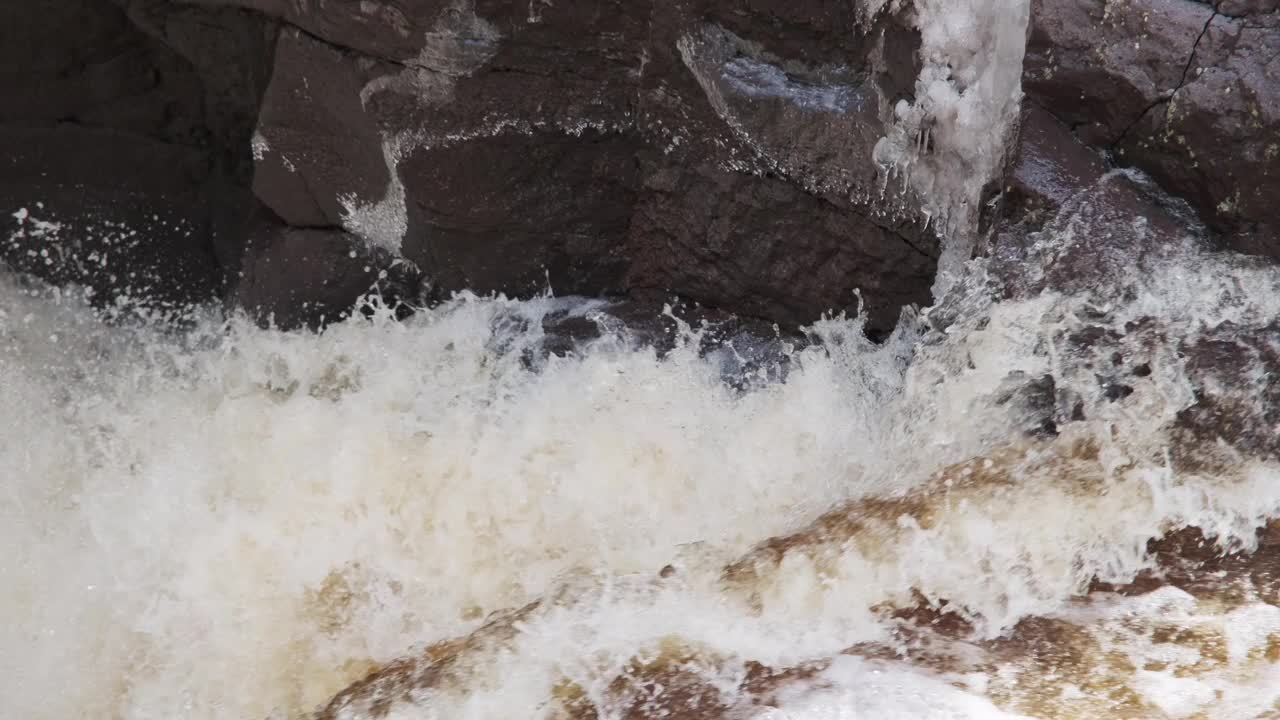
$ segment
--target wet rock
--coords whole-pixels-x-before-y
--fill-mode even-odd
[[[1236,250],[1273,257],[1280,255],[1280,225],[1274,210],[1280,202],[1280,17],[1273,7],[1271,13],[1230,18],[1218,11],[1207,24],[1186,64],[1186,77],[1166,101],[1151,108],[1116,145],[1118,161],[1143,168],[1166,190],[1191,202],[1209,227],[1224,238],[1224,244]]]
[[[1051,403],[1043,388],[1044,378],[1010,377],[998,400],[1019,411],[1041,430],[1095,417],[1155,383],[1167,385],[1162,395],[1179,404],[1170,408],[1170,455],[1177,469],[1193,471],[1227,466],[1243,457],[1280,458],[1273,431],[1279,424],[1280,387],[1272,379],[1280,369],[1280,336],[1273,322],[1211,320],[1222,315],[1211,311],[1193,323],[1158,313],[1131,315],[1145,293],[1169,293],[1168,286],[1154,291],[1140,280],[1179,267],[1183,272],[1236,273],[1247,284],[1263,260],[1212,250],[1211,234],[1188,205],[1160,190],[1148,177],[1113,169],[1063,201],[1037,231],[1027,212],[1006,226],[994,243],[987,264],[987,278],[1004,298],[1026,300],[1047,292],[1082,300],[1052,339],[1056,386]],[[1226,285],[1205,296],[1190,288],[1185,300],[1225,309],[1241,305],[1244,290]],[[1050,193],[1040,193],[1043,209],[1055,206]],[[1011,186],[1027,197],[1037,197],[1018,187],[1019,169]],[[1185,387],[1188,395],[1176,399],[1171,387]],[[1023,159],[1040,146],[1027,141]]]
[[[854,290],[860,290],[873,329],[893,328],[900,307],[914,303],[927,304],[936,256],[934,246],[919,247],[851,212],[809,195],[782,179],[739,175],[706,168],[654,174],[646,184],[646,195],[637,209],[631,232],[633,261],[628,278],[629,287],[668,289],[741,314],[769,319],[790,328],[815,320],[824,310],[856,311],[860,301]]]
[[[1094,581],[1090,592],[1111,592],[1129,595],[1140,595],[1161,587],[1173,585],[1197,597],[1231,605],[1245,603],[1261,598],[1273,604],[1280,596],[1280,532],[1280,523],[1273,520],[1260,527],[1255,534],[1256,548],[1249,550],[1234,546],[1222,546],[1220,538],[1203,528],[1187,527],[1172,531],[1160,538],[1148,542],[1147,548],[1156,568],[1141,572],[1131,583],[1113,584]]]
[[[1059,423],[1064,420],[1060,408],[1060,392],[1051,373],[1032,378],[1027,377],[1025,373],[1017,372],[1008,377],[997,390],[995,404],[1010,407],[1011,415],[1019,420],[1019,432],[1029,437],[1045,438],[1056,435]]]
[[[609,300],[552,312],[542,319],[542,328],[546,336],[544,347],[554,354],[564,354],[577,351],[585,345],[612,335],[633,346],[652,347],[661,355],[666,354],[696,333],[704,334],[702,348],[709,350],[739,334],[753,334],[762,338],[780,336],[766,322],[749,320],[727,312],[683,302],[676,298],[651,295],[632,298]]]
[[[195,78],[189,90],[199,95],[200,107],[194,118],[199,124],[200,144],[219,169],[227,174],[240,186],[247,185],[253,171],[250,143],[262,98],[271,76],[278,23],[262,15],[232,8],[221,8],[167,0],[110,0],[123,9],[134,26],[178,56]]]
[[[181,305],[215,300],[220,284],[220,271],[209,240],[212,198],[202,192],[211,178],[206,158],[197,150],[111,129],[77,128],[7,128],[0,131],[0,259],[11,267],[55,283],[83,284],[97,304],[109,306],[140,304],[154,309],[177,310]]]
[[[260,14],[242,10],[166,0],[111,0],[122,8],[137,28],[174,53],[194,73],[193,91],[201,98],[200,111],[192,118],[200,127],[199,139],[194,143],[207,158],[214,173],[202,191],[211,199],[209,240],[221,270],[220,282],[224,284],[238,269],[252,216],[259,206],[250,189],[254,171],[251,139],[257,122],[262,99],[271,76],[279,22]]]
[[[6,215],[43,199],[71,213],[57,193],[85,193],[100,218],[129,223],[156,186],[158,207],[186,213],[196,229],[184,242],[155,240],[145,274],[165,264],[182,267],[165,300],[216,294],[267,245],[248,243],[253,194],[290,226],[349,234],[422,268],[439,298],[461,289],[517,294],[671,295],[793,328],[829,311],[867,310],[873,335],[891,328],[902,306],[928,302],[940,245],[910,193],[884,192],[871,152],[893,123],[896,104],[913,100],[923,60],[909,7],[868,17],[859,3],[690,0],[586,6],[566,3],[436,0],[414,3],[302,3],[280,0],[58,0],[0,10],[17,40],[5,44],[1,121],[10,146],[26,145],[28,131],[56,129],[78,153],[101,130],[171,147],[171,169],[114,161],[108,149],[94,149],[98,172],[87,173],[47,138],[21,150],[49,165],[36,179],[30,161],[14,161],[4,177]],[[1274,257],[1280,253],[1274,209],[1280,197],[1275,138],[1280,135],[1279,18],[1275,0],[1132,0],[1034,0],[1026,58],[1021,143],[1009,166],[995,229],[996,249],[1035,232],[1111,167],[1134,167],[1193,208],[1219,245]],[[60,281],[85,273],[44,262],[28,233],[5,252],[10,263]],[[1151,209],[1145,200],[1120,207],[1112,197],[1107,223]],[[326,280],[297,272],[297,297]],[[92,253],[89,234],[76,247]]]
[[[1149,179],[1124,171],[1111,171],[1064,202],[1039,231],[1026,231],[1027,222],[1000,235],[988,261],[989,278],[1007,299],[1029,299],[1042,293],[1059,293],[1086,301],[1054,337],[1055,373],[1049,378],[1010,377],[997,399],[1038,425],[1031,433],[1094,417],[1156,382],[1168,386],[1161,392],[1171,399],[1178,395],[1170,387],[1184,387],[1186,392],[1169,411],[1169,455],[1176,469],[1189,472],[1217,471],[1247,458],[1276,459],[1280,453],[1274,430],[1280,425],[1280,382],[1280,327],[1245,316],[1237,320],[1214,320],[1212,311],[1192,323],[1159,314],[1122,317],[1147,289],[1136,279],[1175,266],[1187,272],[1238,273],[1246,284],[1262,260],[1211,250],[1210,235],[1187,205],[1163,193]],[[1242,305],[1241,289],[1225,286],[1206,297],[1191,289],[1186,300],[1228,308]],[[1051,403],[1043,385],[1056,384]],[[1163,377],[1152,377],[1162,365]]]
[[[553,710],[553,716],[567,720],[596,720],[606,717],[640,720],[665,717],[671,720],[708,720],[737,717],[777,708],[780,697],[791,687],[810,680],[828,666],[830,661],[816,661],[778,669],[753,661],[731,662],[679,637],[672,636],[638,649],[635,655],[600,679],[603,692],[591,693],[569,677],[560,678],[549,687],[545,705]],[[315,715],[317,720],[334,720],[351,717],[387,718],[392,712],[413,709],[423,691],[449,692],[468,685],[474,663],[520,634],[523,622],[538,616],[551,603],[534,603],[519,610],[502,612],[471,634],[431,646],[418,656],[405,658],[385,664],[343,691]],[[732,674],[739,678],[734,688],[726,688],[722,678]]]
[[[1006,298],[1027,298],[1048,290],[1066,293],[1116,293],[1119,301],[1132,272],[1151,269],[1161,259],[1205,245],[1203,228],[1185,204],[1161,191],[1144,176],[1113,170],[1068,197],[1039,230],[1031,231],[1026,225],[1004,228],[993,243],[988,269]]]
[[[1280,153],[1275,138],[1280,135],[1280,15],[1274,0],[1211,3],[1182,0],[1141,0],[1119,3],[1096,0],[1036,0],[1032,5],[1032,25],[1024,71],[1024,86],[1029,102],[1043,108],[1064,123],[1081,143],[1105,151],[1116,165],[1140,168],[1164,189],[1190,203],[1224,247],[1271,257],[1280,256],[1280,228],[1273,209],[1280,200]]]
[[[418,264],[442,294],[463,288],[531,295],[552,287],[557,293],[610,294],[657,290],[791,326],[816,319],[822,311],[854,309],[859,287],[878,330],[893,325],[900,305],[928,300],[938,241],[900,197],[882,198],[871,153],[899,99],[910,98],[918,66],[918,37],[904,16],[887,14],[861,21],[854,6],[762,2],[734,11],[715,3],[618,4],[607,12],[560,4],[518,5],[493,2],[422,3],[394,10],[362,5],[243,2],[297,26],[283,32],[255,141],[255,191],[280,217],[297,226],[339,227]]]
[[[1222,0],[1217,5],[1217,11],[1222,15],[1229,17],[1251,17],[1275,12],[1280,9],[1280,3],[1275,0]]]
[[[244,214],[249,208],[247,147],[241,147],[256,114],[257,96],[241,70],[252,66],[265,75],[271,31],[263,18],[240,17],[237,26],[221,13],[152,2],[113,3],[60,0],[37,4],[9,3],[0,9],[0,25],[9,30],[0,48],[0,91],[6,99],[0,117],[0,261],[53,282],[83,284],[99,303],[111,306],[123,303],[170,309],[215,298],[223,285],[226,260],[238,254]]]
[[[1081,142],[1064,123],[1038,105],[1028,105],[1023,110],[1020,122],[1019,137],[1006,178],[1002,209],[1005,225],[1023,225],[1023,230],[1038,230],[1073,196],[1095,185],[1107,170],[1106,162],[1100,153]]]
[[[1243,328],[1231,323],[1225,323],[1182,341],[1178,351],[1185,359],[1196,402],[1178,415],[1178,427],[1185,431],[1187,440],[1228,448],[1235,453],[1271,460],[1280,458],[1280,439],[1274,430],[1280,426],[1280,341],[1280,326],[1273,325],[1263,328]],[[1201,465],[1207,460],[1204,454],[1183,453],[1176,454],[1183,465]]]
[[[262,211],[250,231],[241,267],[229,296],[230,302],[261,322],[283,329],[306,327],[316,329],[356,312],[356,302],[368,294],[376,295],[389,307],[416,300],[420,278],[416,268],[339,230],[290,227]]]
[[[614,295],[627,290],[628,255],[626,246],[639,181],[635,156],[638,146],[633,137],[587,129],[577,136],[545,131],[501,135],[482,142],[441,147],[414,153],[401,167],[412,227],[420,228],[422,236],[407,235],[402,254],[425,269],[438,292],[446,294],[465,289],[527,297],[550,290],[557,294]]]
[[[46,127],[75,123],[130,133],[192,151],[204,165],[198,176],[179,184],[170,172],[156,178],[169,194],[209,198],[191,220],[201,229],[188,242],[214,265],[193,296],[205,297],[233,283],[242,269],[269,262],[252,256],[276,245],[251,242],[252,193],[290,227],[345,232],[423,268],[438,299],[457,291],[615,295],[666,293],[793,328],[826,312],[866,308],[875,334],[892,327],[901,306],[928,301],[939,243],[909,193],[885,193],[871,151],[893,121],[896,104],[914,99],[920,39],[908,11],[867,14],[860,5],[762,0],[738,6],[712,0],[594,5],[457,0],[405,4],[277,2],[273,0],[57,0],[46,9],[7,8],[25,41],[6,45],[16,69],[37,54],[47,66],[4,80],[16,102],[3,118]],[[99,177],[106,196],[134,181],[125,162]],[[327,284],[297,268],[295,296],[308,296],[310,283]],[[85,28],[78,37],[59,30],[72,25]]]
[[[283,31],[276,50],[274,71],[259,114],[259,128],[250,145],[256,167],[253,182],[255,194],[283,220],[298,227],[341,227],[344,194],[332,189],[339,186],[346,193],[369,195],[382,192],[391,180],[377,126],[363,111],[359,90],[365,79],[355,63],[346,63],[347,54],[288,27]],[[314,84],[308,79],[308,73],[316,77]]]
[[[813,339],[783,330],[775,324],[688,302],[672,296],[643,293],[631,297],[584,302],[550,312],[540,321],[543,338],[534,355],[527,357],[529,364],[537,365],[550,355],[563,356],[581,352],[591,345],[606,342],[632,348],[651,348],[661,357],[678,347],[693,347],[700,355],[718,362],[722,379],[732,387],[743,390],[784,379],[789,371],[794,354],[813,343]]]
[[[1163,98],[1168,98],[1182,82],[1187,60],[1199,36],[1215,12],[1210,5],[1182,0],[1143,0],[1113,4],[1102,0],[1033,0],[1031,27],[1024,68],[1024,92],[1072,128],[1085,143],[1104,147],[1117,141],[1145,112]]]
[[[196,119],[201,112],[198,79],[190,67],[170,49],[133,26],[125,13],[111,4],[89,0],[58,0],[37,6],[12,2],[0,7],[0,21],[6,29],[5,42],[0,44],[0,87],[6,99],[0,110],[0,121],[4,126],[43,127],[63,126],[104,127],[178,143],[198,142],[202,130]]]

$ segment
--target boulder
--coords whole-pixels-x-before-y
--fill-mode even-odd
[[[1273,211],[1280,199],[1280,73],[1280,4],[1272,0],[1247,0],[1210,3],[1187,0],[1136,0],[1120,3],[1097,0],[1034,0],[1023,83],[1028,100],[1060,120],[1082,144],[1104,151],[1115,165],[1141,169],[1169,192],[1188,201],[1212,231],[1220,246],[1273,258],[1280,257],[1280,225]]]
[[[1035,231],[1030,223],[1006,228],[995,241],[987,267],[1001,287],[1003,297],[1023,299],[1048,291],[1071,294],[1119,292],[1135,271],[1148,271],[1174,254],[1201,249],[1206,231],[1185,203],[1164,193],[1148,179],[1131,171],[1111,170],[1061,202]]]
[[[817,2],[756,2],[737,10],[709,1],[585,8],[562,3],[434,2],[400,8],[335,2],[316,6],[244,0],[238,4],[276,15],[290,25],[281,36],[255,139],[255,193],[291,226],[338,227],[417,264],[439,294],[460,290],[607,295],[660,291],[792,327],[833,311],[855,309],[860,290],[875,329],[891,328],[902,305],[927,302],[939,246],[923,215],[895,192],[884,198],[872,150],[893,119],[893,106],[914,93],[919,38],[903,13],[861,18],[856,10]]]
[[[1274,431],[1280,422],[1280,344],[1280,325],[1272,323],[1260,328],[1243,326],[1227,322],[1184,340],[1178,350],[1186,359],[1189,374],[1192,378],[1195,402],[1178,415],[1178,424],[1188,440],[1215,445],[1243,455],[1273,461],[1280,457],[1280,439]],[[1184,452],[1174,456],[1185,464],[1205,462],[1203,457],[1190,457]]]
[[[223,11],[193,15],[169,3],[128,2],[126,6],[83,0],[59,0],[40,4],[11,3],[0,9],[0,25],[10,30],[0,48],[0,91],[6,98],[0,117],[0,261],[53,282],[82,284],[96,301],[107,306],[133,305],[170,310],[216,298],[223,286],[226,260],[238,255],[244,215],[251,206],[247,139],[257,107],[253,86],[233,68],[266,70],[272,22],[236,11],[238,25],[229,25]],[[143,14],[153,22],[145,27],[139,21]]]
[[[206,277],[188,285],[190,301],[223,291],[233,303],[257,296],[241,287],[239,274],[281,248],[254,235],[259,202],[289,228],[324,231],[291,235],[290,248],[308,238],[354,238],[420,268],[436,299],[462,289],[513,294],[670,295],[793,329],[826,313],[866,309],[873,335],[892,328],[903,305],[928,303],[940,252],[938,202],[925,203],[906,166],[920,159],[914,178],[929,176],[954,147],[932,159],[924,109],[913,110],[925,64],[946,56],[924,51],[913,4],[692,0],[583,6],[565,3],[438,0],[414,3],[301,2],[268,0],[55,0],[48,9],[7,8],[29,43],[9,44],[16,68],[40,46],[48,67],[6,79],[21,123],[71,134],[66,121],[174,146],[176,169],[200,162],[203,169],[180,183],[171,172],[140,180],[126,163],[109,163],[109,172],[55,184],[106,197],[153,180],[169,195],[206,200],[182,209],[199,228],[181,247],[213,260]],[[294,296],[305,297],[312,282],[329,289],[326,271],[315,277],[296,267]],[[893,135],[898,176],[890,187],[881,146]],[[22,265],[59,281],[77,274]],[[11,214],[33,201],[25,195],[5,204]],[[82,38],[58,30],[73,24],[86,29]],[[282,290],[287,277],[279,272],[269,284]],[[975,78],[957,78],[960,93]]]
[[[210,198],[200,192],[209,179],[206,158],[196,150],[109,129],[10,128],[0,132],[0,257],[12,267],[56,283],[79,283],[97,303],[113,306],[139,303],[151,309],[180,310],[183,305],[216,299],[220,274],[209,240]]]
[[[1229,248],[1274,258],[1280,255],[1280,224],[1275,210],[1280,204],[1280,13],[1272,2],[1270,12],[1230,17],[1218,11],[1206,25],[1186,65],[1186,76],[1166,101],[1145,113],[1115,148],[1120,162],[1142,168],[1167,190],[1189,201]]]
[[[1099,152],[1080,141],[1064,123],[1037,105],[1027,104],[1022,113],[1019,136],[1004,183],[1004,194],[1001,205],[1003,228],[1020,226],[1025,230],[1039,229],[1073,196],[1095,185],[1108,169],[1106,161]]]
[[[1244,457],[1273,461],[1280,457],[1280,446],[1274,431],[1280,418],[1280,328],[1268,310],[1255,304],[1280,290],[1266,260],[1214,248],[1213,235],[1187,203],[1163,192],[1148,178],[1130,170],[1110,170],[1064,200],[1054,201],[1051,192],[1034,193],[1055,183],[1013,184],[1023,196],[1042,198],[1044,219],[1026,214],[1004,226],[985,262],[985,279],[1001,301],[1030,301],[1044,294],[1063,297],[1066,304],[1045,312],[1045,324],[1052,329],[1053,373],[1037,377],[1015,375],[1008,378],[999,401],[1014,403],[1028,419],[1029,435],[1051,434],[1068,422],[1097,418],[1139,391],[1147,404],[1120,411],[1155,420],[1157,406],[1167,422],[1169,459],[1180,472],[1217,472]],[[947,303],[930,312],[930,321],[941,327],[960,312]],[[1032,162],[1041,143],[1026,132],[1019,165]],[[1041,177],[1019,168],[1014,177]]]
[[[366,295],[379,297],[382,303],[404,315],[411,307],[399,303],[416,303],[420,277],[415,267],[340,230],[291,227],[264,210],[257,214],[248,233],[242,264],[231,284],[229,299],[232,305],[242,309],[259,322],[285,330],[306,327],[315,329],[348,316],[357,300]]]
[[[931,10],[923,4],[692,0],[594,5],[488,0],[430,0],[415,3],[297,2],[290,0],[60,0],[0,9],[0,21],[19,32],[2,49],[0,143],[11,149],[0,185],[0,243],[6,263],[53,280],[88,283],[100,298],[156,292],[164,303],[197,301],[220,293],[283,317],[281,298],[333,290],[331,272],[307,263],[273,276],[269,303],[243,287],[239,275],[312,238],[322,249],[359,239],[365,254],[397,256],[420,270],[435,300],[459,291],[677,297],[791,330],[829,311],[867,310],[873,335],[891,328],[903,306],[930,303],[950,206],[937,198],[973,165],[991,164],[996,144],[955,158],[939,122],[966,139],[960,118],[940,119],[945,107],[925,97],[980,86],[967,65],[939,85],[950,40],[923,37],[916,27]],[[1033,0],[1023,76],[1022,140],[1005,161],[1004,194],[982,210],[981,226],[997,246],[1040,229],[1064,205],[1113,167],[1136,168],[1195,211],[1216,246],[1280,257],[1276,136],[1280,138],[1280,11],[1275,0]],[[148,282],[121,285],[120,272],[100,273],[72,259],[103,256],[102,222],[144,229],[147,209],[185,219],[182,232],[131,235],[129,255],[113,240],[115,262]],[[261,241],[260,216],[299,231],[286,243]],[[41,234],[17,222],[20,211],[47,224]],[[966,113],[1000,101],[977,93]],[[904,180],[886,186],[886,157]]]

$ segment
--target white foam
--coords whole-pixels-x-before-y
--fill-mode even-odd
[[[906,667],[842,655],[820,677],[821,689],[797,693],[784,699],[778,708],[765,711],[753,716],[758,720],[1017,720],[1024,717],[999,710],[986,699],[964,692],[942,679],[924,674]]]
[[[1124,657],[1132,677],[1117,674],[1109,679],[1111,686],[1132,688],[1147,705],[1167,718],[1203,717],[1228,719],[1260,716],[1280,700],[1280,664],[1268,660],[1261,650],[1278,639],[1280,608],[1257,600],[1225,611],[1214,601],[1202,602],[1176,587],[1164,587],[1138,597],[1098,596],[1085,606],[1072,608],[1054,615],[1070,622],[1099,641],[1098,653]],[[1238,587],[1248,586],[1247,578],[1229,578]],[[1063,699],[1069,702],[1090,699],[1084,693]]]
[[[705,672],[728,693],[747,659],[781,668],[888,636],[872,606],[907,599],[912,589],[957,603],[993,636],[1027,615],[1055,613],[1093,577],[1121,580],[1150,565],[1144,543],[1171,527],[1192,523],[1247,548],[1255,528],[1280,509],[1276,468],[1254,462],[1229,477],[1176,476],[1161,461],[1162,426],[1191,400],[1175,353],[1122,403],[1091,398],[1084,359],[1054,355],[1051,345],[1093,299],[1049,294],[1027,301],[975,305],[944,335],[921,336],[911,320],[881,349],[861,339],[859,320],[826,320],[812,329],[824,344],[796,354],[786,382],[741,395],[720,382],[720,364],[685,345],[664,358],[610,336],[574,356],[529,364],[543,314],[573,301],[460,299],[402,322],[359,317],[319,335],[279,333],[208,316],[183,335],[104,325],[71,299],[29,294],[4,275],[0,337],[0,465],[7,475],[0,503],[5,624],[0,630],[0,700],[6,717],[289,717],[325,701],[367,666],[473,629],[483,615],[553,593],[562,600],[531,615],[503,651],[477,655],[468,682],[396,711],[408,717],[496,717],[507,707],[535,707],[562,676],[599,695],[630,657],[672,635],[718,659]],[[1090,421],[1073,430],[1099,438],[1105,493],[1084,493],[1067,478],[1031,474],[999,493],[941,505],[928,527],[902,519],[839,550],[827,565],[795,555],[759,584],[760,610],[720,581],[720,568],[760,540],[802,527],[821,511],[847,499],[898,496],[944,465],[981,455],[1016,438],[1017,414],[994,400],[1006,377],[1047,373],[1085,394]],[[1170,338],[1186,337],[1222,318],[1260,327],[1277,318],[1276,273],[1189,255],[1136,278],[1110,323],[1156,313]],[[921,690],[883,695],[886,709],[933,704],[939,712],[988,712],[988,702],[911,678]],[[810,696],[788,711],[817,713],[875,680]],[[1271,627],[1271,610],[1256,609],[1234,621],[1237,628]],[[1256,650],[1258,632],[1231,641],[1233,658]],[[666,563],[677,567],[677,579],[657,589],[651,581]],[[1167,603],[1133,612],[1167,616]]]
[[[256,716],[320,700],[339,686],[324,681],[348,660],[389,659],[422,642],[465,632],[479,615],[539,596],[559,574],[578,566],[613,572],[656,571],[692,542],[732,556],[762,536],[801,522],[844,493],[841,470],[857,455],[856,428],[835,418],[874,412],[847,381],[831,382],[828,372],[740,400],[718,381],[717,368],[684,351],[662,362],[650,352],[608,352],[552,362],[538,375],[523,368],[518,352],[497,354],[496,317],[505,313],[540,315],[540,305],[464,300],[407,323],[351,323],[318,337],[264,332],[235,321],[227,338],[187,350],[162,336],[114,331],[71,311],[30,303],[30,322],[5,324],[4,466],[8,472],[6,546],[20,548],[6,569],[20,602],[3,651],[9,696],[31,717],[66,717],[88,709],[134,717],[153,717],[182,706],[189,717]],[[306,605],[331,574],[344,575],[356,596],[330,636]],[[100,679],[104,687],[65,686],[67,676]],[[56,331],[78,346],[52,348],[43,340]]]
[[[250,142],[251,156],[255,162],[261,162],[270,150],[269,142],[260,130],[255,130]]]
[[[342,225],[347,231],[377,247],[383,248],[394,255],[399,255],[404,237],[408,229],[408,213],[405,189],[399,170],[399,164],[410,149],[399,136],[384,138],[382,145],[383,159],[389,175],[388,185],[382,198],[370,203],[361,202],[354,194],[341,195],[338,199],[343,208]]]

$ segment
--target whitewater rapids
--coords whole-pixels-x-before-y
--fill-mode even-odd
[[[1164,340],[1143,350],[1148,372],[1121,398],[1099,392],[1088,359],[1065,351],[1060,340],[1104,302],[1089,292],[997,299],[984,284],[985,261],[973,261],[947,327],[911,312],[882,346],[863,339],[860,318],[826,319],[809,329],[810,341],[745,383],[732,346],[705,354],[693,327],[667,355],[634,343],[592,300],[461,298],[398,322],[384,307],[318,333],[270,331],[202,309],[176,331],[136,322],[105,322],[78,296],[0,274],[0,614],[0,718],[92,718],[450,718],[1224,718],[1274,718],[1280,694],[1280,606],[1268,567],[1222,570],[1203,592],[1168,585],[1112,593],[1159,563],[1150,543],[1182,528],[1198,528],[1213,549],[1255,551],[1269,518],[1280,517],[1280,467],[1245,455],[1180,471],[1170,459],[1172,419],[1195,400],[1177,342],[1229,326],[1244,337],[1280,322],[1280,272],[1187,248],[1128,278],[1107,307],[1110,327],[1155,317]],[[1038,436],[1026,405],[1008,401],[1009,379],[1047,376],[1079,396],[1083,418]],[[564,357],[541,353],[543,316],[564,311],[599,320],[606,332]]]

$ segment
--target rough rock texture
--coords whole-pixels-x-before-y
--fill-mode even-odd
[[[290,227],[263,210],[251,225],[237,278],[229,295],[233,304],[251,313],[257,320],[283,328],[306,326],[317,328],[348,315],[356,298],[366,294],[376,295],[389,307],[405,300],[415,300],[420,277],[414,268],[378,248],[372,248],[339,230]],[[308,278],[306,283],[297,282],[299,277]]]
[[[1183,343],[1180,348],[1197,380],[1194,389],[1196,402],[1180,414],[1178,421],[1189,437],[1199,441],[1218,443],[1232,451],[1273,460],[1280,457],[1280,439],[1274,431],[1280,421],[1280,328],[1273,324],[1261,329],[1243,329],[1228,322]]]
[[[867,309],[873,334],[891,327],[903,305],[928,302],[940,246],[911,195],[885,191],[872,157],[901,100],[913,101],[924,60],[909,1],[868,17],[867,3],[693,0],[588,3],[437,0],[379,2],[268,0],[55,0],[0,7],[0,93],[0,259],[55,281],[86,283],[102,301],[142,297],[170,306],[220,295],[260,317],[314,326],[360,296],[365,257],[399,256],[412,265],[394,296],[431,302],[459,290],[679,298],[793,329],[829,311]],[[1280,252],[1280,9],[1278,0],[1031,0],[1021,141],[1009,161],[1003,196],[982,221],[996,243],[1036,230],[1061,206],[1115,166],[1140,169],[1163,190],[1188,202],[1219,245],[1274,258]]]
[[[1103,151],[1113,163],[1145,171],[1167,191],[1188,201],[1226,247],[1271,257],[1280,256],[1280,222],[1274,209],[1280,204],[1280,3],[1273,0],[1198,2],[1190,0],[1034,0],[1023,85],[1029,102],[1042,108],[1064,123],[1081,144]]]
[[[1005,226],[986,262],[987,278],[1000,298],[1028,300],[1048,291],[1087,301],[1053,339],[1056,373],[1072,380],[1066,388],[1052,376],[1009,378],[1007,402],[1018,403],[1028,419],[1028,435],[1053,435],[1058,427],[1129,397],[1138,389],[1160,387],[1172,395],[1182,392],[1171,429],[1170,460],[1179,471],[1219,470],[1244,457],[1280,459],[1280,444],[1274,431],[1280,421],[1280,326],[1252,315],[1228,310],[1277,291],[1264,259],[1213,249],[1214,236],[1188,204],[1161,191],[1150,179],[1125,169],[1099,174],[1088,187],[1057,203],[1039,198],[1050,208],[1023,212],[1018,223]],[[1150,315],[1125,308],[1144,308],[1142,279],[1167,273],[1171,263],[1180,275],[1174,282],[1186,284],[1184,309],[1165,305]],[[1023,165],[1044,146],[1025,133]],[[944,303],[935,322],[940,325],[956,314]]]
[[[903,19],[884,15],[871,26],[860,26],[852,4],[759,2],[734,10],[713,2],[614,4],[604,7],[559,3],[433,2],[376,9],[351,3],[304,7],[288,3],[248,2],[295,25],[282,32],[274,75],[260,115],[255,190],[262,200],[292,225],[343,227],[418,264],[438,295],[458,290],[608,294],[654,289],[789,325],[811,321],[824,311],[856,307],[854,288],[861,288],[876,326],[890,326],[903,304],[925,301],[937,252],[937,241],[887,204],[869,202],[880,195],[870,155],[895,102],[912,92],[918,41]]]
[[[739,5],[708,0],[590,4],[459,0],[379,3],[260,0],[54,0],[47,9],[12,4],[0,19],[22,39],[5,44],[3,125],[52,131],[34,148],[29,134],[12,135],[12,164],[2,175],[5,215],[41,201],[62,235],[9,229],[6,261],[55,280],[87,282],[106,296],[120,294],[119,279],[85,265],[105,245],[93,222],[138,227],[144,212],[157,207],[195,226],[188,237],[142,232],[122,264],[152,280],[131,290],[184,302],[222,292],[257,315],[313,324],[319,315],[283,311],[293,298],[324,294],[330,310],[357,289],[333,263],[302,263],[263,282],[260,269],[314,241],[313,260],[356,239],[417,265],[428,301],[461,289],[512,293],[667,294],[792,326],[863,304],[878,331],[892,326],[902,305],[927,301],[939,243],[905,199],[883,192],[870,156],[898,101],[911,98],[919,65],[919,37],[906,14],[867,17],[857,3],[757,1]],[[102,131],[146,145],[153,166],[132,167],[139,150],[103,140]],[[289,226],[326,232],[289,232],[256,208],[248,190]],[[87,145],[96,174],[61,150]],[[85,197],[84,208],[61,197]]]
[[[46,3],[7,3],[0,7],[0,91],[6,99],[0,109],[0,260],[55,281],[83,283],[104,304],[130,299],[165,308],[213,298],[221,288],[226,261],[238,254],[244,213],[251,203],[242,179],[250,172],[247,144],[273,46],[274,22],[239,10],[196,9],[164,3],[128,2],[119,6],[99,0],[59,0]]]
[[[1067,293],[1103,292],[1123,286],[1130,273],[1151,270],[1152,264],[1202,238],[1205,233],[1185,204],[1161,192],[1147,180],[1121,171],[1110,171],[1067,199],[1032,233],[1030,223],[1039,221],[1035,215],[999,237],[989,266],[1000,280],[1004,297],[1027,298],[1048,290]]]
[[[1117,402],[1153,378],[1148,349],[1166,343],[1164,325],[1152,318],[1121,323],[1109,314],[1106,299],[1125,299],[1133,274],[1149,273],[1171,254],[1208,247],[1228,248],[1272,259],[1280,256],[1280,60],[1280,3],[1274,1],[1201,3],[1188,0],[1034,0],[1024,75],[1025,100],[1019,141],[1006,176],[1000,215],[991,236],[989,269],[1004,297],[1029,298],[1045,290],[1094,294],[1099,306],[1078,330],[1059,339],[1058,352],[1081,359],[1081,366],[1095,378],[1098,397]],[[1278,393],[1272,378],[1280,366],[1275,327],[1239,327],[1228,323],[1187,334],[1178,343],[1193,401],[1178,415],[1178,426],[1194,444],[1271,459],[1280,455],[1268,400]],[[1026,407],[1032,432],[1046,432],[1081,416],[1081,400],[1046,378],[1013,379],[1010,400]],[[1208,460],[1174,452],[1174,461],[1183,467],[1202,464]],[[945,305],[932,315],[935,323],[944,326],[955,313]],[[1266,260],[1237,258],[1239,267]],[[1114,168],[1140,170],[1142,178]]]
[[[1028,104],[1022,113],[1019,138],[1006,178],[1002,209],[1006,226],[1021,223],[1028,229],[1038,229],[1074,195],[1094,185],[1108,169],[1100,155],[1083,144],[1067,126],[1037,105]]]

